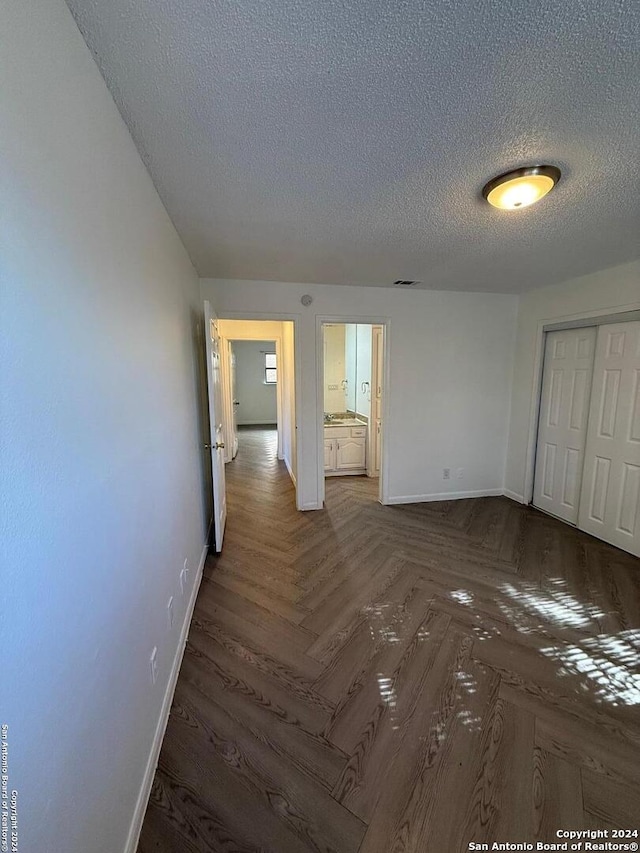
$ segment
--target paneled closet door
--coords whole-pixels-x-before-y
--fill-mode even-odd
[[[599,326],[595,360],[579,519],[579,527],[589,533],[640,557],[640,321]]]
[[[549,332],[546,337],[535,473],[533,502],[535,506],[575,525],[578,520],[578,506],[580,496],[596,335],[595,327]]]

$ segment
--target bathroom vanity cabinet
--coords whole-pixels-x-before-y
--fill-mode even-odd
[[[366,474],[367,425],[355,419],[349,422],[342,422],[338,425],[328,424],[324,426],[324,467],[326,476],[357,475]]]

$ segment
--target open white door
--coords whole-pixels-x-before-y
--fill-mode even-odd
[[[215,549],[219,553],[222,548],[226,513],[225,465],[223,456],[224,438],[222,426],[222,406],[220,368],[220,347],[217,324],[217,319],[211,310],[209,302],[205,301],[204,306],[206,343],[207,351],[207,368],[210,426],[210,446],[213,487],[213,502]]]

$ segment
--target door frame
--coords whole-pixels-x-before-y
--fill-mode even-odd
[[[377,383],[382,388],[382,378],[379,374],[376,357],[375,336],[375,331],[377,327],[373,324],[372,329],[371,366],[371,380],[370,384],[371,404],[371,413],[374,409],[376,389]],[[375,462],[374,458],[373,439],[374,432],[370,427],[368,430],[366,446],[367,448],[367,476],[374,477]],[[382,343],[384,346],[384,328],[382,331]],[[370,413],[370,426],[374,419]],[[381,475],[378,470],[378,477]],[[381,437],[382,429],[379,433]]]
[[[252,311],[243,312],[233,311],[221,311],[218,315],[218,320],[231,320],[289,322],[293,322],[294,340],[294,401],[295,421],[293,425],[296,441],[296,451],[295,455],[296,467],[296,472],[301,471],[303,438],[302,431],[299,427],[301,416],[302,387],[301,382],[301,354],[300,327],[301,315],[296,313],[263,313]],[[280,447],[280,428],[283,398],[280,383],[278,383],[277,391],[278,440]],[[298,483],[300,477],[292,478],[295,487],[296,509],[302,510],[301,492]],[[228,338],[224,336],[225,341],[240,340],[243,338]],[[255,338],[255,340],[270,340],[275,339],[268,336],[264,338]],[[275,342],[281,344],[281,338]],[[281,350],[277,349],[278,356]],[[250,340],[254,338],[244,338]]]
[[[325,492],[324,451],[324,367],[323,324],[357,324],[378,325],[383,327],[382,382],[382,419],[381,442],[381,461],[378,498],[381,504],[386,505],[389,501],[388,489],[389,475],[387,449],[389,445],[389,421],[390,339],[391,321],[389,317],[366,315],[316,315],[316,432],[318,484],[318,508],[324,508]],[[371,429],[371,417],[367,428]]]
[[[533,497],[539,417],[541,405],[544,359],[547,332],[583,327],[625,322],[640,319],[640,302],[622,306],[607,313],[605,309],[595,310],[539,320],[536,329],[533,375],[534,379],[531,398],[523,494],[523,504],[532,505]]]

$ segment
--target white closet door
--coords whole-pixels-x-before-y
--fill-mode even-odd
[[[579,519],[579,528],[640,557],[640,321],[600,326],[597,342]]]
[[[596,334],[595,326],[547,333],[545,347],[542,394],[539,421],[533,500],[535,506],[573,524],[577,524],[584,456]]]

